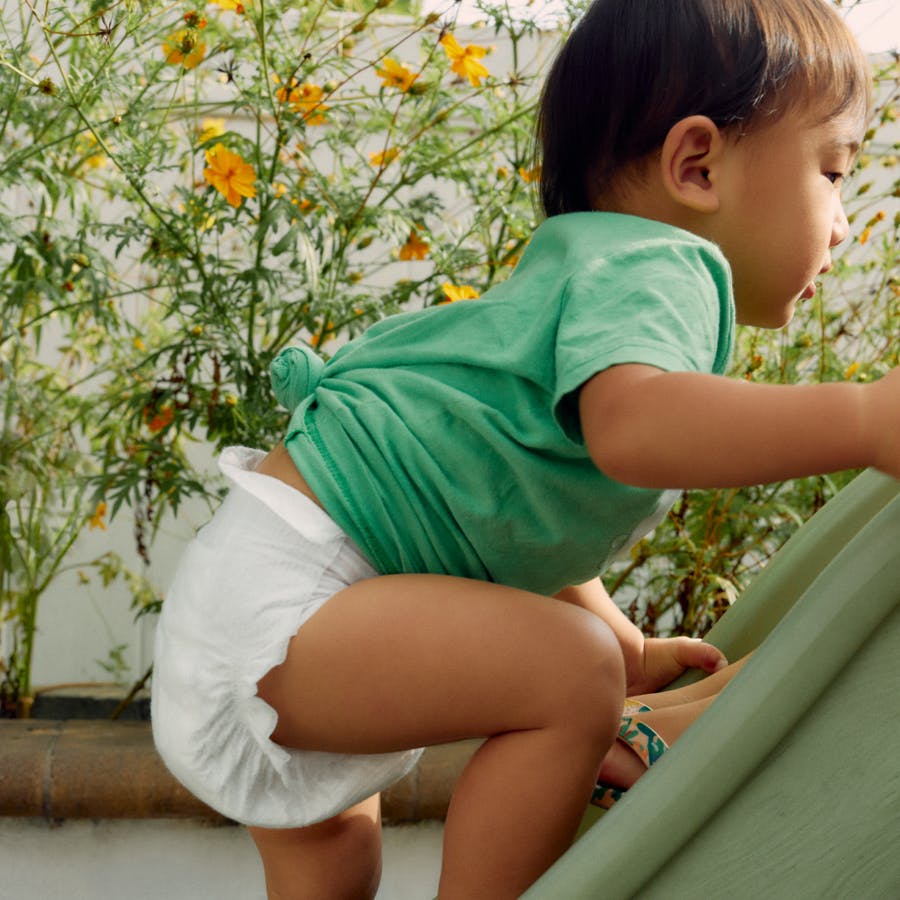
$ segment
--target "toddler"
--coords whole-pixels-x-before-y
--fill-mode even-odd
[[[762,386],[726,378],[735,322],[782,328],[832,264],[830,251],[849,234],[839,192],[864,136],[871,92],[866,58],[826,0],[595,0],[562,48],[545,85],[539,119],[543,221],[510,278],[480,299],[389,317],[337,352],[326,366],[300,347],[285,352],[272,367],[276,395],[293,413],[283,442],[268,453],[232,447],[219,462],[234,486],[219,510],[186,549],[157,628],[152,722],[158,748],[173,773],[203,801],[249,827],[261,854],[270,898],[373,897],[381,870],[378,793],[409,770],[426,744],[484,737],[456,787],[446,820],[440,898],[498,899],[518,896],[569,847],[592,793],[607,806],[702,710],[730,673],[716,648],[692,639],[645,639],[610,600],[598,576],[612,558],[659,522],[680,489],[745,485],[869,465],[900,477],[900,372],[872,384]],[[647,694],[667,684],[687,666],[715,673],[701,686],[658,702]],[[623,711],[648,744],[618,738]]]

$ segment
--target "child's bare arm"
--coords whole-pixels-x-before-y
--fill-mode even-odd
[[[618,607],[610,597],[600,579],[596,578],[588,582],[568,587],[557,594],[556,598],[583,608],[597,615],[611,628],[622,650],[626,666],[626,676],[629,683],[640,668],[644,639],[643,634]]]
[[[696,667],[711,673],[726,665],[726,660],[718,649],[701,641],[683,637],[668,639],[646,639],[641,632],[618,607],[610,597],[600,579],[596,578],[586,583],[569,587],[557,594],[557,598],[586,609],[604,620],[614,633],[622,651],[625,664],[628,695],[655,691],[668,684],[686,668]]]
[[[582,426],[589,451],[597,466],[612,478],[636,486],[680,488],[725,487],[762,483],[871,465],[900,478],[900,369],[873,384],[763,385],[712,375],[664,372],[653,367],[631,364],[613,367],[595,376],[581,389],[580,404]]]

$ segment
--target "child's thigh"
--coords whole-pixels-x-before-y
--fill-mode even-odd
[[[380,753],[464,738],[546,727],[577,710],[584,717],[585,705],[616,703],[625,690],[621,652],[610,629],[596,615],[566,603],[495,584],[437,575],[383,576],[354,584],[336,594],[301,627],[289,644],[286,660],[259,681],[259,693],[280,715],[272,740],[287,746],[336,752]]]

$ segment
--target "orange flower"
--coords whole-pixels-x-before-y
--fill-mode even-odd
[[[202,171],[206,181],[222,194],[230,205],[236,208],[240,206],[243,197],[256,197],[256,190],[254,184],[256,177],[255,170],[238,155],[228,150],[223,144],[219,143],[204,153],[209,166]]]
[[[416,230],[412,229],[408,239],[399,252],[399,259],[403,261],[420,260],[425,259],[429,251],[429,244],[421,240]]]
[[[158,408],[155,412],[151,413],[151,409],[148,406],[144,411],[144,418],[149,430],[153,433],[157,433],[168,427],[174,421],[174,406],[170,404]]]
[[[311,335],[309,342],[313,347],[318,347],[330,341],[334,338],[334,323],[328,320],[323,329]]]
[[[476,45],[468,45],[464,48],[460,46],[454,36],[448,32],[441,38],[440,42],[451,62],[451,70],[460,76],[467,78],[472,86],[479,86],[481,79],[490,75],[489,70],[482,64],[477,61],[488,53],[487,49]]]
[[[206,45],[198,36],[194,29],[183,29],[170,36],[164,41],[163,50],[166,56],[166,64],[181,65],[186,69],[193,69],[202,61],[206,52]]]
[[[103,520],[107,511],[107,506],[106,502],[102,500],[98,502],[94,512],[89,518],[88,523],[90,529],[97,529],[106,530],[106,525]]]
[[[540,180],[541,174],[541,166],[537,165],[531,169],[526,169],[523,167],[519,167],[518,172],[521,178],[527,183],[531,183]]]
[[[467,285],[454,285],[450,283],[445,283],[441,285],[447,302],[454,302],[462,300],[475,299],[480,296],[479,292],[472,287]]]
[[[862,245],[868,242],[874,227],[886,217],[886,214],[884,210],[880,210],[866,222],[864,229],[859,237],[859,243]]]
[[[322,87],[308,82],[301,85],[297,91],[292,92],[292,105],[295,110],[303,113],[306,124],[311,125],[324,124],[326,120],[323,113],[329,108],[321,102],[323,91]]]
[[[393,87],[397,88],[404,93],[408,92],[417,78],[419,73],[413,73],[410,69],[390,58],[383,59],[383,68],[376,69],[376,73],[382,78],[384,87]]]
[[[288,103],[294,111],[302,113],[305,123],[309,125],[315,125],[324,124],[326,120],[324,114],[329,107],[321,102],[324,92],[321,86],[308,82],[298,86],[296,80],[292,78],[288,84],[279,88],[276,93],[277,100],[281,103]],[[275,74],[274,79],[276,83],[280,83],[280,79]]]

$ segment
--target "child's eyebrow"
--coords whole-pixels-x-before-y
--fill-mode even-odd
[[[859,151],[861,147],[861,143],[858,139],[851,137],[845,138],[835,138],[827,142],[827,149],[841,150],[845,150],[849,152],[851,156],[855,156]]]

